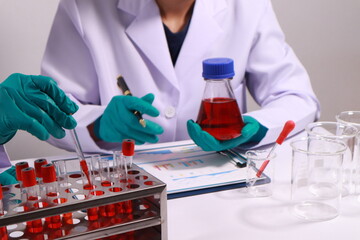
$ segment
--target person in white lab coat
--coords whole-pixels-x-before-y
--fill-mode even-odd
[[[10,161],[5,149],[4,144],[11,140],[19,129],[27,131],[41,140],[47,140],[51,134],[56,138],[61,138],[65,136],[65,132],[63,128],[74,129],[77,123],[71,115],[77,111],[78,106],[68,98],[62,90],[58,88],[56,82],[51,78],[44,76],[27,75],[16,73],[12,74],[0,84],[0,184],[5,185],[17,183],[15,170]]]
[[[287,120],[293,120],[297,124],[293,134],[303,130],[306,125],[319,117],[320,110],[319,103],[312,89],[308,74],[286,42],[273,10],[270,0],[143,0],[139,1],[129,0],[66,0],[60,2],[50,34],[42,64],[42,74],[50,76],[58,81],[60,87],[81,107],[75,116],[78,122],[77,130],[84,152],[100,152],[114,148],[123,138],[134,138],[138,143],[151,142],[163,142],[189,139],[187,125],[190,125],[193,140],[200,144],[198,139],[204,137],[209,146],[200,146],[206,150],[219,150],[251,143],[251,146],[258,146],[274,142]],[[201,76],[203,59],[225,56],[234,60],[235,68],[235,75],[231,83],[241,111],[246,116],[247,130],[238,140],[218,141],[203,133],[191,120],[197,117],[205,84]],[[117,86],[116,77],[121,74],[125,78],[130,89],[135,97],[123,96]],[[246,88],[261,108],[252,112],[247,112],[246,101]],[[60,140],[50,139],[49,143],[73,151],[72,141],[66,138]],[[133,109],[143,113],[148,126],[143,129],[131,113]]]

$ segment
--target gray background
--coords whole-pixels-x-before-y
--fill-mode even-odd
[[[321,120],[334,121],[334,117],[338,112],[348,110],[360,110],[358,92],[360,88],[360,29],[360,0],[272,0],[276,12],[280,23],[286,35],[288,43],[292,46],[298,56],[307,69],[311,77],[314,90],[320,100],[322,107]],[[10,74],[16,72],[27,74],[39,74],[39,67],[53,18],[58,4],[58,0],[0,0],[0,81],[4,80]],[[40,141],[26,132],[19,131],[11,142],[7,143],[6,147],[11,159],[18,159],[69,154],[65,151]],[[250,110],[257,108],[256,104],[250,100]]]

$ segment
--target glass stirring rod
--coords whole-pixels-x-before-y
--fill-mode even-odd
[[[69,130],[74,141],[77,155],[80,160],[80,165],[81,169],[85,175],[91,187],[91,183],[89,173],[89,169],[85,159],[85,157],[84,155],[75,129],[70,129],[72,130]]]

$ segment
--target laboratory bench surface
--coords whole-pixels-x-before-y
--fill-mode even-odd
[[[352,240],[356,240],[360,239],[360,202],[357,197],[353,196],[344,197],[341,201],[341,212],[339,216],[332,220],[320,222],[306,222],[297,218],[291,214],[291,199],[290,192],[291,170],[291,151],[290,142],[296,138],[304,137],[306,134],[300,134],[286,141],[280,146],[276,150],[277,155],[275,167],[274,192],[273,197],[257,198],[246,197],[245,189],[235,189],[176,199],[168,200],[168,226],[169,240],[235,240],[240,239],[263,240],[280,240],[284,239],[297,240],[337,240],[341,239]]]
[[[297,218],[291,214],[290,184],[291,178],[291,151],[290,142],[296,138],[304,137],[304,134],[300,134],[284,142],[281,146],[276,149],[277,158],[276,158],[273,196],[269,197],[257,198],[248,197],[246,193],[246,188],[242,188],[222,191],[168,200],[167,202],[168,240],[235,240],[240,239],[263,240],[280,240],[284,239],[299,240],[337,240],[341,239],[352,240],[356,240],[360,239],[360,198],[353,196],[344,197],[341,202],[341,212],[339,216],[332,220],[320,222],[307,222]]]

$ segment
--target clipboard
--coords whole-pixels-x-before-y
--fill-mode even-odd
[[[233,159],[237,157],[237,152],[233,150],[225,151],[226,154],[221,154],[217,152],[205,152],[191,141],[182,141],[165,144],[159,144],[149,145],[135,151],[133,162],[138,166],[167,184],[167,193],[168,199],[190,196],[207,193],[231,189],[246,187],[246,176],[247,172],[245,159],[238,158],[237,161],[241,163],[243,167],[236,166]],[[263,176],[257,180],[255,184],[265,184],[270,182],[270,178]]]
[[[238,188],[246,187],[246,176],[247,172],[246,163],[246,159],[234,149],[230,149],[222,152],[205,152],[190,140],[173,142],[136,146],[133,162],[139,167],[143,169],[163,182],[167,184],[167,198],[172,199],[214,192]],[[259,178],[257,178],[255,185],[266,184],[272,180],[264,174]],[[72,171],[80,171],[80,167],[68,161],[66,161]],[[113,155],[105,154],[101,157],[106,157],[110,160],[113,160]],[[72,157],[67,159],[58,159],[52,161],[65,160],[77,160]],[[253,167],[254,172],[259,170]]]

